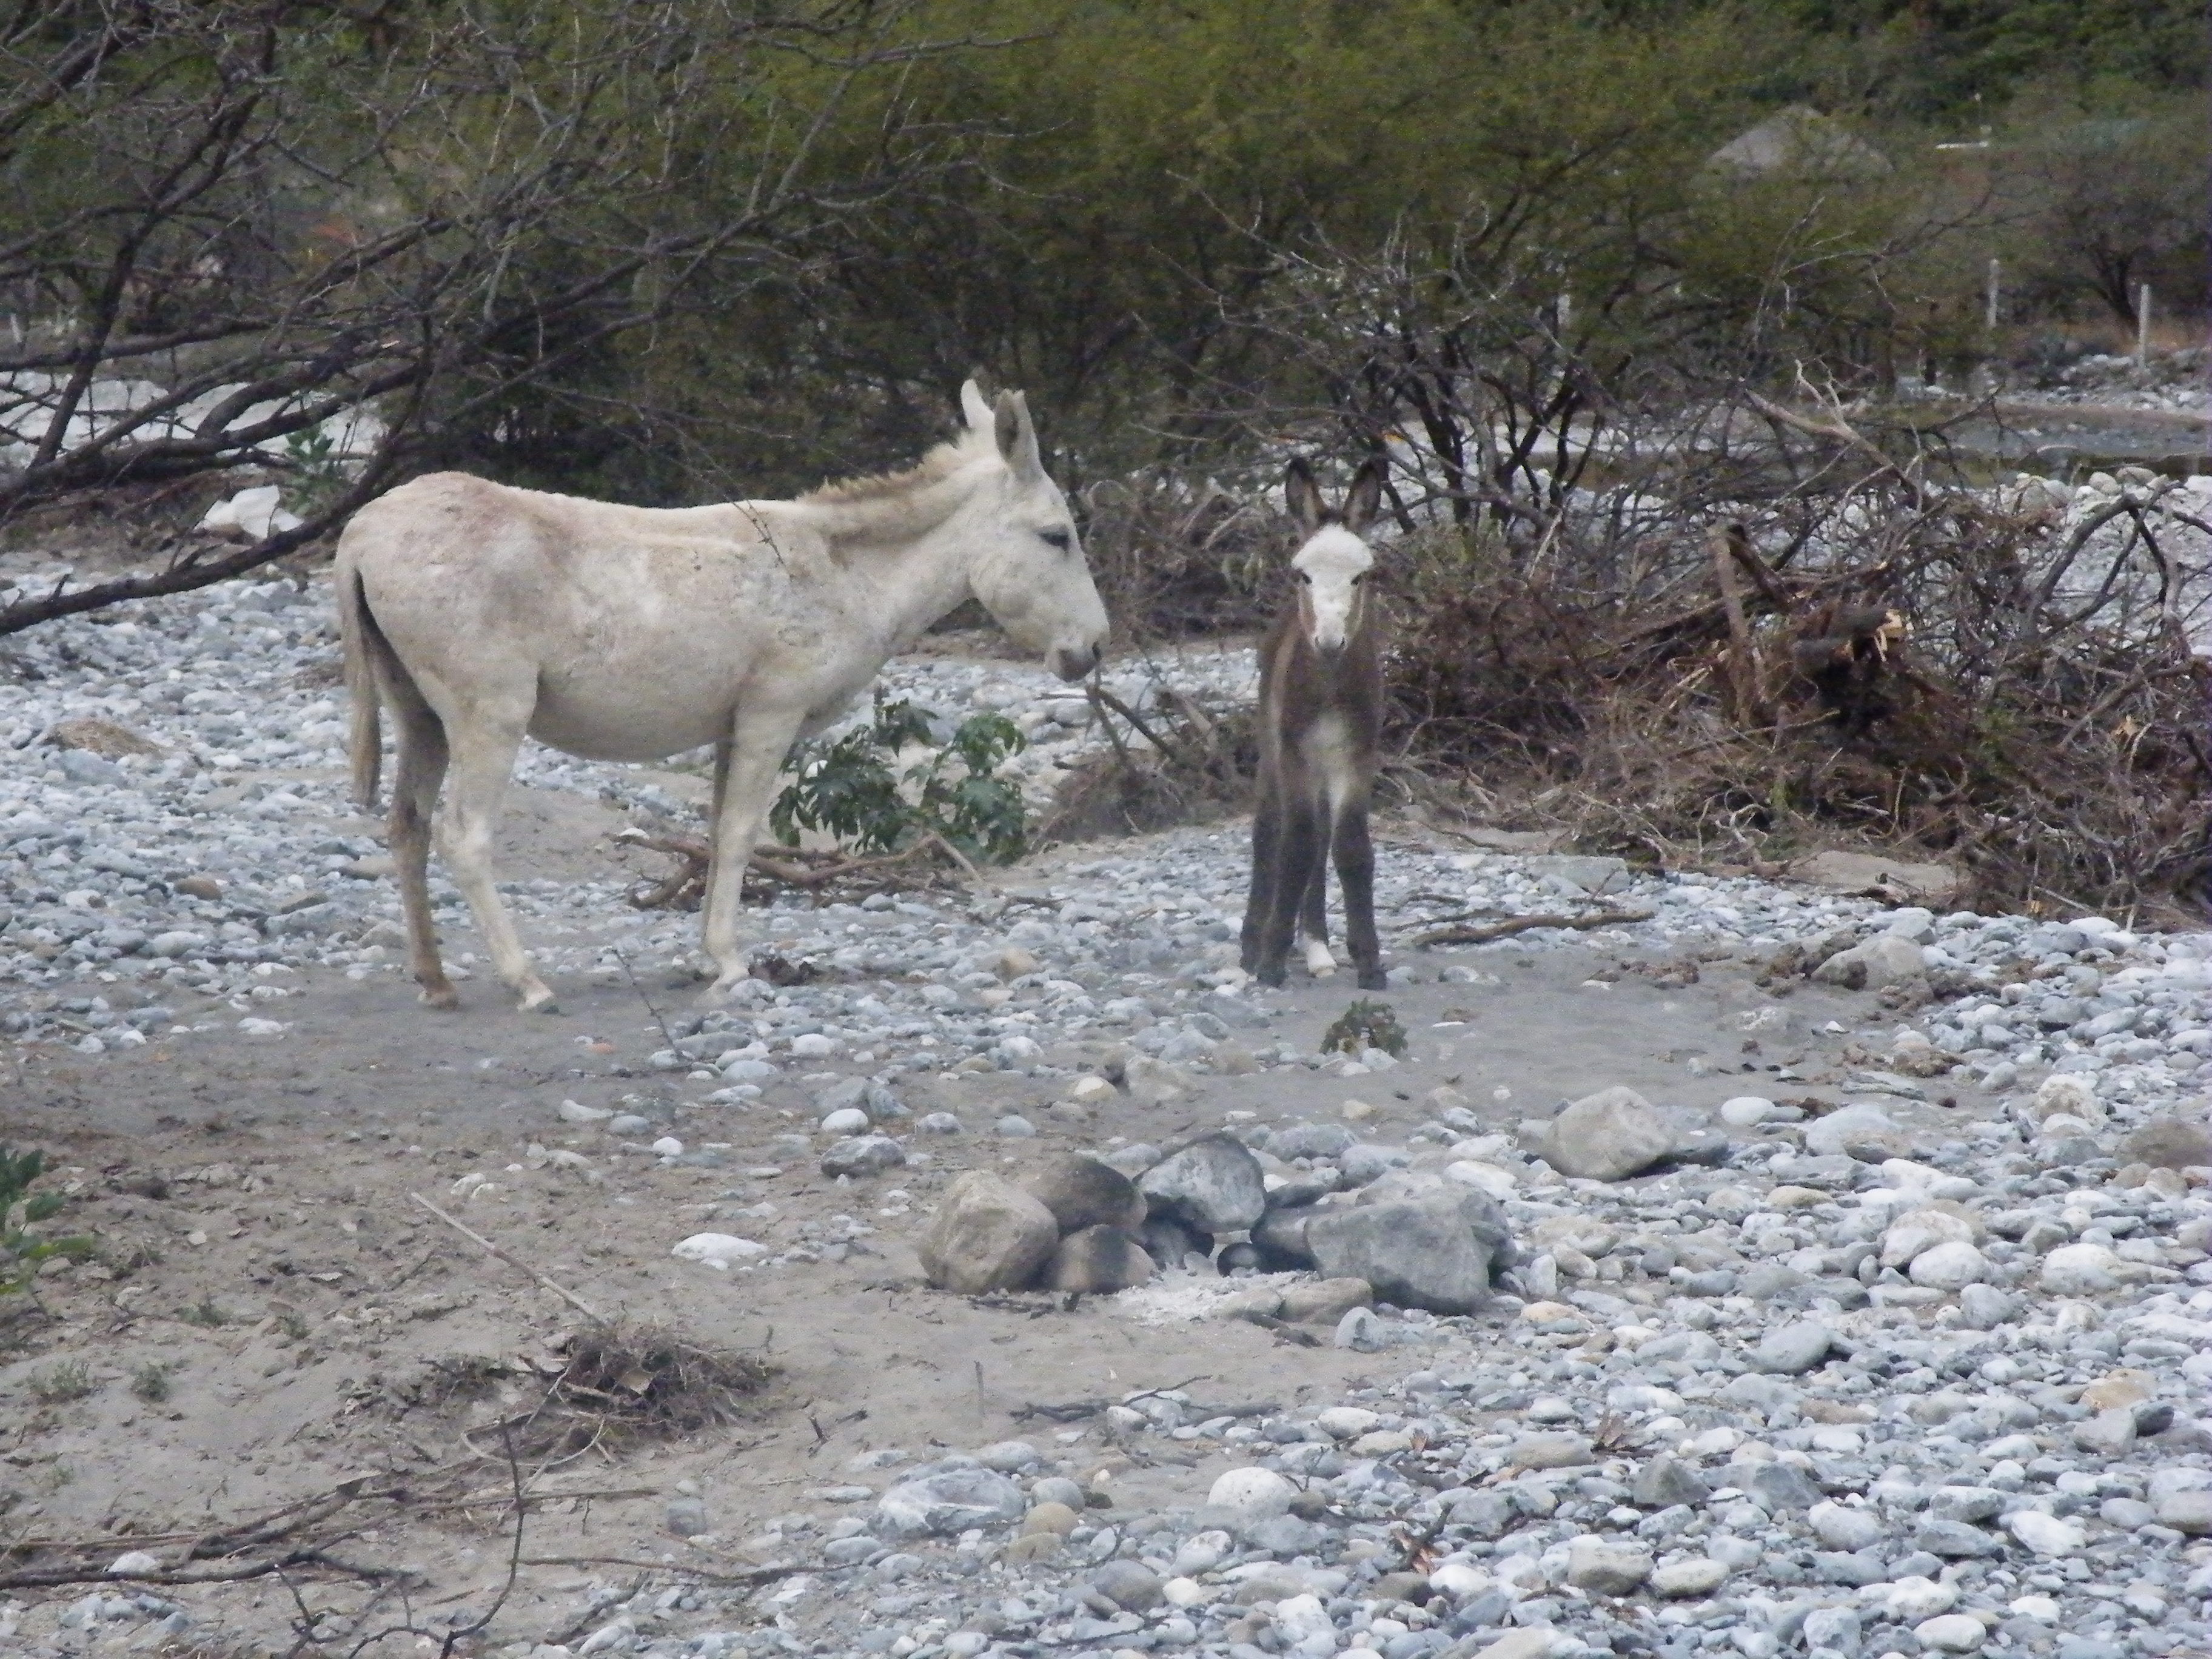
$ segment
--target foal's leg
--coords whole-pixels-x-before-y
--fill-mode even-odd
[[[471,709],[469,718],[446,720],[453,763],[443,837],[443,854],[455,882],[469,902],[499,977],[518,997],[520,1012],[558,1012],[554,994],[538,976],[497,890],[492,866],[492,848],[501,805],[531,710]]]
[[[443,724],[410,685],[394,684],[385,687],[386,704],[393,710],[397,729],[398,762],[387,817],[387,842],[393,859],[409,941],[410,968],[425,1004],[447,1011],[459,1006],[458,994],[445,973],[432,919],[427,876],[434,812],[448,760]]]
[[[1270,910],[1282,824],[1283,806],[1279,787],[1273,769],[1263,763],[1253,823],[1251,878],[1240,939],[1240,965],[1249,975],[1259,967],[1266,920]]]
[[[799,713],[776,713],[736,719],[725,763],[718,753],[719,803],[713,834],[708,895],[704,908],[704,949],[719,971],[704,1000],[717,1000],[749,975],[749,967],[738,939],[738,920],[744,871],[774,798],[777,779],[803,717]]]
[[[1368,990],[1385,989],[1388,977],[1382,965],[1379,939],[1373,914],[1373,854],[1368,821],[1368,790],[1372,786],[1362,784],[1340,808],[1334,839],[1334,852],[1346,911],[1347,946],[1357,970],[1358,988]]]
[[[1305,893],[1312,878],[1314,865],[1323,856],[1322,812],[1310,789],[1298,786],[1304,780],[1285,780],[1284,810],[1267,917],[1262,936],[1257,976],[1263,985],[1281,986],[1286,978],[1285,965]]]
[[[1323,806],[1310,880],[1301,905],[1298,933],[1308,971],[1316,978],[1332,976],[1337,965],[1328,948],[1326,909],[1328,851],[1333,831],[1328,810]]]

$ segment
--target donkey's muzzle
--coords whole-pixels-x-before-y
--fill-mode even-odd
[[[1080,647],[1054,646],[1048,653],[1048,664],[1054,673],[1065,682],[1074,683],[1085,678],[1097,667],[1103,657],[1103,646],[1094,642]]]

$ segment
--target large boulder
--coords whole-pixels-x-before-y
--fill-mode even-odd
[[[1620,1180],[1636,1174],[1668,1157],[1674,1144],[1674,1132],[1656,1109],[1634,1090],[1615,1085],[1570,1103],[1550,1123],[1544,1155],[1554,1168],[1571,1176],[1606,1181]]]
[[[1923,946],[1899,934],[1887,932],[1828,957],[1814,969],[1811,976],[1815,981],[1854,990],[1876,990],[1926,973],[1926,960]]]
[[[1060,1240],[1044,1271],[1043,1285],[1054,1291],[1108,1295],[1146,1282],[1156,1270],[1153,1260],[1129,1234],[1118,1227],[1103,1224],[1080,1229]]]
[[[1888,902],[1940,902],[1954,897],[1963,884],[1959,872],[1940,864],[1909,863],[1856,853],[1832,851],[1813,854],[1799,861],[1789,872],[1797,879],[1830,891],[1881,898]]]
[[[1462,1191],[1422,1200],[1331,1208],[1308,1220],[1304,1233],[1318,1269],[1328,1279],[1359,1279],[1369,1282],[1379,1300],[1445,1314],[1467,1314],[1482,1306],[1491,1295],[1493,1268],[1510,1265],[1515,1255],[1504,1217],[1495,1202],[1478,1193]]]
[[[1309,1205],[1271,1206],[1251,1231],[1252,1242],[1261,1250],[1263,1270],[1272,1272],[1306,1268],[1314,1265],[1313,1252],[1306,1238],[1307,1225],[1316,1217],[1328,1212],[1328,1206]]]
[[[1267,1206],[1263,1170],[1257,1159],[1243,1143],[1226,1133],[1214,1132],[1193,1139],[1146,1171],[1136,1184],[1154,1213],[1176,1218],[1209,1234],[1248,1231],[1259,1220]]]
[[[1046,1158],[1020,1180],[1020,1186],[1046,1206],[1063,1235],[1098,1225],[1133,1231],[1142,1225],[1146,1217],[1146,1201],[1128,1176],[1097,1159],[1079,1154],[1058,1153]]]
[[[2123,1143],[2120,1155],[2124,1161],[2175,1170],[2212,1164],[2212,1132],[2203,1121],[2191,1121],[2178,1116],[2162,1116],[2148,1121],[2130,1133]]]
[[[1029,1284],[1052,1254],[1060,1237],[1052,1213],[1038,1199],[988,1170],[973,1170],[958,1176],[948,1188],[917,1254],[931,1284],[969,1295]]]

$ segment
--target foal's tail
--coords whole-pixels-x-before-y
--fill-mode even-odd
[[[368,606],[358,570],[347,568],[340,572],[337,599],[345,680],[350,705],[349,751],[354,799],[363,808],[374,807],[379,791],[382,751],[380,684],[373,654],[389,659],[392,653]]]

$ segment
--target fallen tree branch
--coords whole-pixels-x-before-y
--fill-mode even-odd
[[[275,1574],[299,1566],[318,1566],[374,1581],[416,1576],[402,1569],[373,1567],[343,1560],[319,1548],[301,1548],[266,1559],[192,1571],[182,1570],[123,1575],[112,1573],[105,1563],[83,1562],[50,1568],[26,1568],[0,1573],[0,1589],[52,1588],[71,1584],[102,1582],[134,1584],[183,1585],[239,1582]]]
[[[757,847],[748,860],[748,869],[789,886],[811,893],[848,878],[884,875],[901,866],[912,866],[923,854],[940,846],[972,873],[974,866],[939,837],[931,836],[895,854],[855,858],[805,852],[779,846]],[[679,868],[661,881],[638,883],[626,896],[630,905],[640,909],[687,908],[702,898],[712,855],[704,838],[674,833],[654,835],[634,829],[617,832],[614,838],[618,844],[665,854],[679,860]],[[835,860],[811,868],[804,860],[825,857]]]
[[[1409,943],[1419,946],[1486,943],[1538,929],[1587,930],[1650,921],[1653,912],[1621,910],[1589,913],[1575,916],[1547,915],[1517,916],[1479,928],[1443,927],[1417,935]]]
[[[495,1256],[522,1272],[594,1321],[599,1321],[602,1316],[580,1297],[460,1222],[418,1194],[410,1194],[411,1200]]]
[[[563,1555],[550,1557],[523,1557],[520,1565],[528,1566],[571,1565],[615,1565],[651,1571],[684,1574],[730,1584],[759,1584],[822,1569],[804,1565],[754,1569],[733,1573],[679,1562],[648,1562],[628,1558]]]

